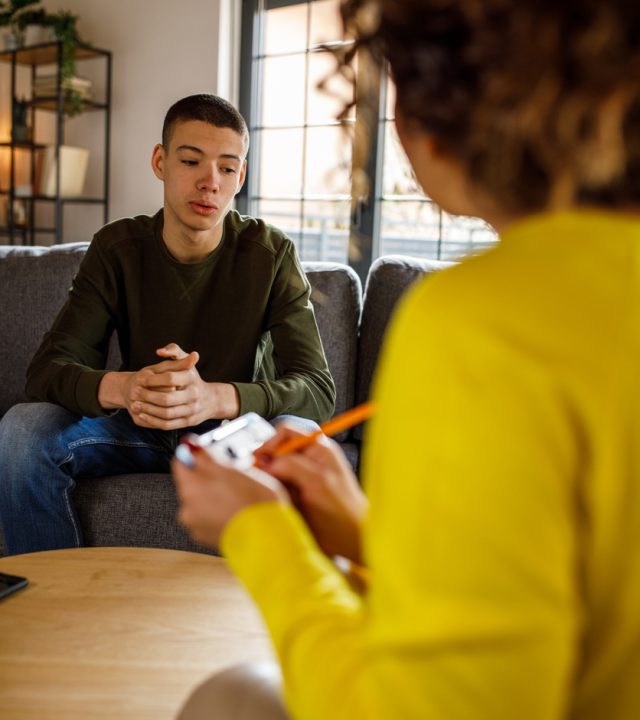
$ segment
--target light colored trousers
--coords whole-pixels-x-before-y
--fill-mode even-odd
[[[214,675],[195,689],[177,716],[177,720],[290,720],[282,698],[282,686],[279,668],[274,663],[249,663],[233,667]]]

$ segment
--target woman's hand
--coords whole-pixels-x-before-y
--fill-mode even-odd
[[[172,462],[172,469],[181,505],[178,517],[180,523],[185,526],[196,541],[211,548],[218,548],[220,539],[226,525],[237,512],[250,505],[262,502],[289,502],[285,489],[277,480],[256,468],[241,470],[217,462],[206,450],[202,449],[193,453],[195,467],[189,468],[175,458]]]
[[[361,524],[368,507],[368,503],[346,458],[335,442],[323,436],[302,451],[278,457],[273,454],[279,445],[291,438],[301,434],[285,424],[278,426],[276,435],[256,451],[257,465],[284,483],[293,503],[302,515],[322,550],[329,556],[340,555],[356,562],[361,562]]]

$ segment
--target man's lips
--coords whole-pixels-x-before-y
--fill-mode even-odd
[[[215,204],[203,203],[196,201],[190,201],[189,204],[192,210],[197,213],[201,215],[207,216],[212,214],[216,212],[218,208]]]

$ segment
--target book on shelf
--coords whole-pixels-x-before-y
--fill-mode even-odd
[[[56,74],[51,75],[41,75],[36,77],[33,83],[32,92],[35,99],[39,98],[56,96],[58,91],[58,78]],[[76,76],[62,80],[62,89],[66,92],[73,91],[80,95],[83,99],[90,99],[92,92],[92,81],[86,78]]]
[[[89,150],[85,148],[62,145],[59,147],[60,167],[60,196],[64,198],[81,196],[83,192],[89,156]],[[36,195],[51,197],[56,195],[57,166],[56,159],[56,147],[51,145],[38,152],[36,167],[34,189]]]

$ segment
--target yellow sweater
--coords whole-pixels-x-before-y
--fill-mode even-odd
[[[223,537],[223,551],[262,609],[283,668],[289,705],[295,718],[367,720],[379,718],[457,720],[634,719],[640,714],[640,221],[625,216],[592,212],[537,216],[510,227],[496,248],[422,282],[407,297],[393,323],[375,389],[379,409],[367,435],[364,477],[372,506],[365,531],[365,552],[373,577],[366,597],[355,596],[319,551],[295,511],[272,503],[250,507],[232,519]]]

